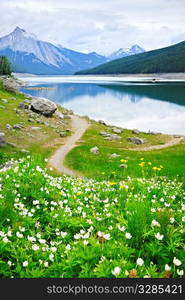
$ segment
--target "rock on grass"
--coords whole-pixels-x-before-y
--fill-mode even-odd
[[[127,140],[132,143],[137,145],[144,144],[145,143],[143,139],[135,137],[130,137],[132,138],[128,138]]]
[[[45,116],[51,117],[55,112],[57,109],[57,105],[53,102],[45,98],[34,98],[31,103],[31,110],[34,112],[41,114]]]

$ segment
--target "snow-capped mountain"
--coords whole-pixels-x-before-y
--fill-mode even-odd
[[[121,58],[125,56],[132,55],[146,51],[139,46],[135,45],[127,49],[121,48],[107,57],[100,55],[95,52],[92,52],[87,54],[68,49],[60,45],[54,45],[51,43],[39,40],[34,34],[29,33],[20,27],[16,27],[13,32],[1,38],[0,39],[0,55],[6,56],[11,61],[13,72],[19,72],[30,73],[42,75],[43,74],[53,75],[72,74],[81,70],[88,69],[95,67],[99,65],[115,59]]]
[[[0,55],[4,55],[8,57],[12,64],[14,72],[21,72],[37,74],[72,74],[76,71],[89,68],[94,67],[107,61],[107,58],[104,57],[93,52],[88,54],[78,52],[65,48],[61,46],[56,46],[48,42],[38,40],[36,36],[27,32],[23,29],[16,27],[13,32],[1,38],[0,39]]]
[[[145,50],[138,45],[136,44],[129,48],[121,48],[118,50],[114,52],[108,57],[110,59],[108,60],[113,60],[128,56],[137,54],[145,52]]]

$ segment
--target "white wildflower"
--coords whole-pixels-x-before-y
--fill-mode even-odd
[[[24,261],[22,265],[24,266],[22,267],[27,267],[28,265],[28,261]]]
[[[36,251],[39,250],[39,246],[37,244],[33,244],[32,246],[32,250]]]
[[[106,240],[110,240],[110,234],[103,234],[103,238]]]
[[[48,267],[48,262],[46,262],[48,261],[44,262],[44,267]]]
[[[65,248],[65,249],[69,251],[70,249],[71,251],[71,247],[69,243]]]
[[[154,226],[159,227],[160,227],[160,223],[154,219],[155,220],[152,220],[151,226],[154,227]]]
[[[55,247],[51,247],[50,249],[52,252],[56,252],[57,250],[57,248]]]
[[[54,261],[54,254],[50,254],[49,257],[50,260],[53,261]]]
[[[167,263],[165,266],[165,271],[170,271],[171,269],[171,268]]]
[[[118,225],[118,229],[122,232],[126,231],[125,230],[125,227],[123,226]]]
[[[74,240],[75,239],[77,240],[81,238],[81,235],[79,234],[75,234],[74,236]]]
[[[119,267],[115,267],[113,271],[112,272],[113,275],[115,276],[119,276],[121,272],[121,268]]]
[[[176,221],[175,220],[172,216],[170,219],[170,223],[172,224]]]
[[[126,240],[127,239],[131,239],[132,237],[132,235],[130,233],[126,232],[125,235]]]
[[[7,237],[4,237],[3,240],[4,243],[8,243],[9,241]]]
[[[144,264],[144,260],[142,258],[138,258],[136,262],[136,263],[138,266],[142,266]]]
[[[174,265],[179,266],[183,263],[178,259],[175,257],[174,256],[173,263]]]
[[[177,269],[177,273],[179,276],[183,276],[184,275],[184,271],[182,270]]]
[[[163,235],[158,232],[159,233],[155,234],[155,238],[159,240],[162,240],[164,237],[164,235]]]
[[[16,236],[19,238],[23,238],[23,234],[19,232],[16,232]]]

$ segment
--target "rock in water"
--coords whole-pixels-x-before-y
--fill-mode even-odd
[[[35,112],[49,117],[53,115],[57,109],[57,105],[53,102],[45,98],[34,98],[31,103],[31,110]]]
[[[99,148],[98,147],[94,147],[90,149],[90,152],[94,154],[98,154],[99,152]]]
[[[2,132],[0,132],[0,147],[5,146],[6,145],[5,134]]]
[[[143,144],[144,144],[144,140],[140,138],[135,137],[131,138],[133,137],[127,139],[128,141],[133,143],[134,144],[138,144],[136,145]]]

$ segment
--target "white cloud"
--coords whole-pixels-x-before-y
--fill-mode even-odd
[[[87,52],[96,51],[102,53],[109,53],[121,47],[127,47],[133,44],[137,43],[149,50],[154,48],[158,48],[178,42],[185,39],[184,19],[185,11],[185,5],[184,0],[157,0],[153,1],[143,0],[95,0],[91,1],[83,0],[32,0],[27,1],[23,0],[0,0],[1,12],[1,23],[0,34],[1,36],[10,32],[17,26],[24,28],[30,32],[34,33],[41,39],[61,44],[66,47],[81,51]]]

